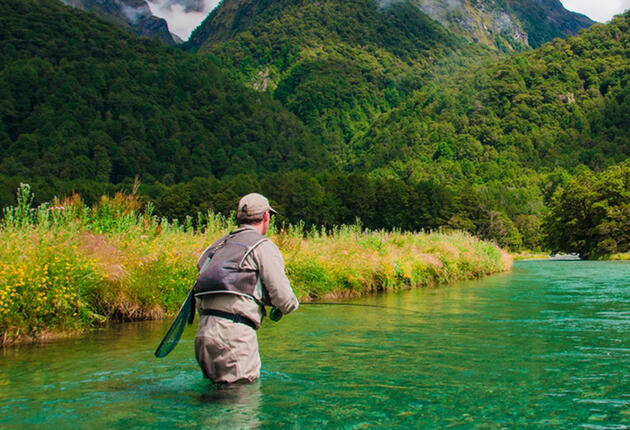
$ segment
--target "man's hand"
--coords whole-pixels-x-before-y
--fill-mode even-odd
[[[272,307],[272,308],[269,315],[271,320],[276,322],[280,320],[282,318],[283,314],[277,307]]]

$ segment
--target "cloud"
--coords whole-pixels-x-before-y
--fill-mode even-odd
[[[184,40],[187,40],[192,32],[208,15],[218,4],[221,0],[147,0],[153,15],[164,19],[167,21],[170,32],[175,34]]]
[[[561,1],[565,8],[572,11],[581,13],[596,21],[603,22],[607,22],[615,15],[623,13],[625,10],[630,9],[630,0],[601,0],[597,1],[589,0],[561,0]]]
[[[131,23],[135,24],[139,19],[147,17],[151,15],[151,11],[146,7],[140,7],[136,8],[127,6],[121,3],[120,8],[121,13],[123,13]]]

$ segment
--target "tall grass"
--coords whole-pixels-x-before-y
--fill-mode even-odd
[[[77,195],[33,208],[30,186],[23,184],[18,191],[17,206],[4,209],[0,230],[0,326],[2,344],[39,339],[77,331],[112,320],[158,319],[176,311],[196,276],[195,261],[208,244],[236,227],[231,218],[208,212],[181,224],[154,217],[150,204],[143,209],[134,195],[103,196],[98,204],[88,208]],[[287,272],[296,293],[302,300],[360,295],[368,292],[431,285],[478,277],[508,269],[512,263],[507,255],[493,244],[481,241],[463,232],[441,233],[406,233],[363,230],[358,224],[342,226],[328,232],[315,229],[305,231],[303,225],[290,226],[282,230],[273,225],[268,234],[284,254]]]

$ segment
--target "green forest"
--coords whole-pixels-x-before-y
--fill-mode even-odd
[[[121,30],[91,14],[66,7],[57,0],[0,0],[0,98],[0,207],[13,205],[19,183],[31,183],[38,204],[78,192],[89,205],[140,180],[139,197],[154,206],[156,215],[183,221],[209,211],[230,215],[241,195],[254,191],[267,195],[280,212],[279,223],[303,223],[307,229],[359,222],[368,229],[415,231],[464,230],[514,251],[574,252],[591,259],[630,251],[630,165],[629,13],[580,31],[578,35],[549,41],[536,49],[492,49],[457,36],[404,1],[384,10],[368,0],[307,2],[297,1],[251,1],[231,13],[218,7],[181,50]],[[554,33],[547,28],[537,38]]]
[[[177,183],[199,176],[221,176],[246,172],[272,172],[289,169],[322,167],[327,160],[319,149],[319,140],[302,123],[268,95],[250,90],[230,80],[207,59],[162,46],[159,42],[140,38],[116,28],[92,15],[63,6],[58,0],[26,1],[1,0],[3,13],[0,19],[0,122],[1,174],[14,177],[50,177],[67,180],[82,179],[119,183],[139,175],[147,182]]]

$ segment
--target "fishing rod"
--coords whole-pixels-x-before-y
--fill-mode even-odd
[[[333,305],[346,306],[367,307],[378,308],[383,309],[408,312],[416,314],[422,314],[422,312],[416,311],[409,309],[402,308],[398,308],[390,306],[370,304],[351,303],[335,302],[302,302],[299,306],[308,305]]]
[[[158,358],[164,357],[172,351],[178,343],[186,324],[192,325],[196,312],[194,302],[194,292],[195,290],[194,285],[189,291],[185,300],[181,306],[178,313],[173,321],[166,334],[160,343],[154,354]],[[347,306],[377,308],[400,312],[404,312],[422,315],[421,312],[403,308],[398,308],[381,305],[354,303],[328,302],[306,302],[299,305],[318,305]],[[282,318],[283,314],[278,308],[273,307],[270,312],[269,316],[271,320],[277,322]]]
[[[307,305],[330,305],[345,306],[366,307],[384,309],[403,312],[411,313],[419,315],[423,315],[423,313],[421,312],[403,308],[397,308],[388,306],[371,304],[352,303],[332,302],[303,302],[299,304],[300,306]],[[273,307],[270,312],[270,319],[277,322],[281,318],[283,314],[275,307]]]

